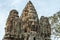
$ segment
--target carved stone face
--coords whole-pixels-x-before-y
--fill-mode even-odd
[[[29,21],[31,25],[33,25],[37,24],[37,18],[30,18]]]

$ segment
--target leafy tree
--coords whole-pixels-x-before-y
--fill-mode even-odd
[[[56,13],[52,16],[48,17],[51,25],[52,35],[55,35],[56,37],[59,36],[60,38],[60,11]]]

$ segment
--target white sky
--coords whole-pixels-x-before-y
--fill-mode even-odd
[[[21,15],[22,11],[29,0],[0,0],[0,40],[2,40],[2,39],[4,35],[4,29],[7,18],[9,14],[10,10],[15,9],[19,12],[19,17]],[[31,0],[31,1],[35,7],[36,10],[39,17],[40,19],[40,16],[43,16],[41,15],[46,16],[50,16],[59,11],[60,11],[60,0]],[[57,39],[56,38],[56,40],[57,40]]]

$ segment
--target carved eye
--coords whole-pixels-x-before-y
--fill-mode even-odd
[[[14,17],[17,19],[19,17]]]

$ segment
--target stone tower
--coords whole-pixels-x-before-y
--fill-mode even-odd
[[[20,27],[19,23],[19,19],[18,12],[16,10],[12,10],[11,12],[10,10],[10,13],[7,19],[5,30],[5,35],[3,40],[11,40],[15,39],[13,40],[17,39],[19,38],[17,38],[20,32],[20,28],[19,25]]]
[[[51,27],[49,22],[48,17],[41,16],[39,23],[40,21],[40,32],[41,36],[43,39],[44,40],[52,40],[50,39],[51,31]]]
[[[20,19],[22,23],[21,22],[22,30],[24,30],[24,32],[25,32],[29,31],[27,29],[28,27],[30,32],[31,31],[39,31],[37,30],[39,25],[38,26],[39,22],[39,21],[37,13],[32,3],[30,2],[32,1],[29,1],[26,6],[23,10],[22,14],[20,18]]]
[[[43,16],[40,18],[40,22],[38,16],[38,15],[36,11],[34,6],[33,5],[31,1],[29,1],[23,10],[21,16],[19,18],[18,13],[16,10],[11,10],[9,15],[7,19],[5,30],[5,35],[3,39],[4,40],[51,40],[50,37],[51,33],[51,29],[48,18]]]

